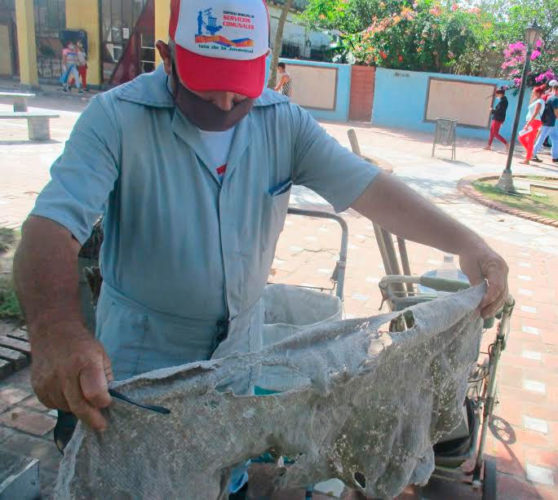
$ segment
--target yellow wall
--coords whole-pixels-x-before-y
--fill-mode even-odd
[[[0,47],[2,47],[2,50],[0,50],[0,75],[12,75],[12,50],[10,36],[10,30],[8,26],[4,24],[0,24]]]
[[[88,40],[88,69],[87,76],[88,84],[97,85],[101,84],[100,38],[99,13],[99,4],[98,0],[66,0],[66,25],[67,29],[81,29],[87,32]]]
[[[162,40],[167,42],[168,38],[168,31],[170,16],[170,0],[154,0],[155,24],[155,40]],[[162,62],[156,49],[156,64]]]
[[[15,4],[16,10],[16,18],[20,76],[20,80],[21,84],[32,87],[38,87],[38,78],[34,18],[33,1],[27,0],[16,0]]]

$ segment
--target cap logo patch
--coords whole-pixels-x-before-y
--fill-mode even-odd
[[[223,10],[222,19],[218,19],[213,13],[212,7],[207,9],[199,10],[197,16],[197,31],[194,38],[196,46],[201,49],[220,51],[235,51],[249,53],[253,53],[254,41],[250,36],[256,28],[254,22],[254,15],[227,10]],[[236,35],[248,35],[232,38],[228,38],[224,33],[229,33],[232,32]],[[219,58],[219,53],[214,55]],[[221,24],[217,24],[219,20]]]

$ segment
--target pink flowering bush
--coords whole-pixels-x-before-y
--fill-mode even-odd
[[[536,43],[530,57],[530,70],[527,76],[527,85],[532,86],[541,84],[557,78],[557,72],[558,61],[555,54],[545,51],[543,42],[539,39]],[[504,60],[501,66],[504,76],[512,80],[515,87],[521,86],[521,76],[527,52],[527,45],[519,40],[518,42],[511,43],[503,50]]]

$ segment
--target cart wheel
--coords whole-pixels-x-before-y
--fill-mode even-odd
[[[496,500],[497,496],[497,471],[496,462],[493,460],[484,460],[484,478],[482,488],[482,500]]]

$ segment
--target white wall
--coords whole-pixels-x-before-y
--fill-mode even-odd
[[[319,49],[330,44],[330,37],[323,33],[306,31],[305,26],[300,23],[296,18],[296,14],[290,12],[287,17],[283,33],[283,41],[294,43],[300,46],[301,50],[301,56],[306,57],[310,57],[310,48]],[[268,5],[270,15],[271,33],[271,44],[274,40],[278,22],[281,12],[281,8],[273,5]],[[305,45],[308,39],[310,42],[310,46]]]

